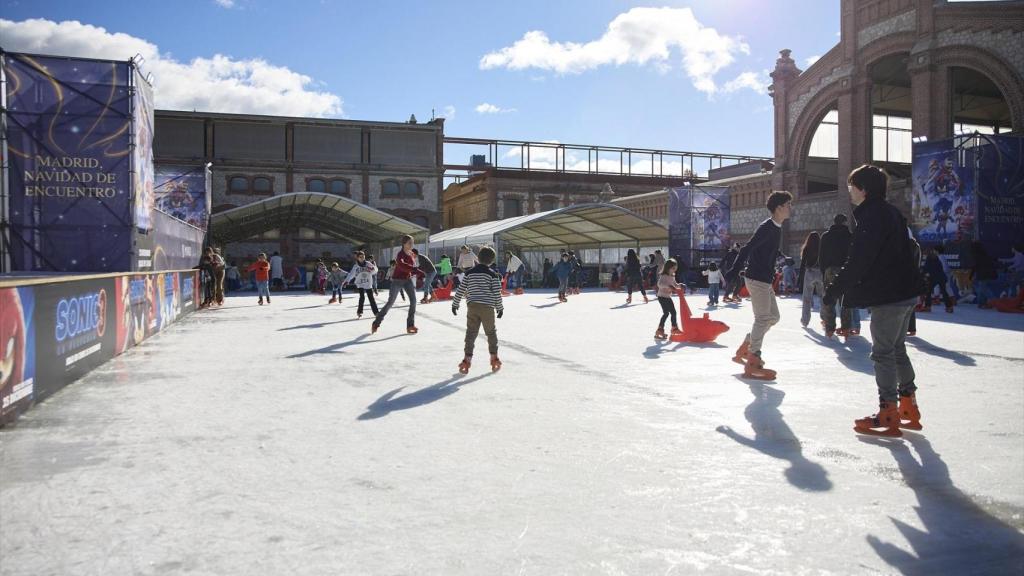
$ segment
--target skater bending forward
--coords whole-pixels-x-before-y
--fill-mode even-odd
[[[844,305],[854,308],[870,307],[872,348],[871,354],[879,397],[879,413],[854,421],[857,433],[890,436],[901,436],[900,428],[921,430],[920,416],[915,397],[915,374],[906,350],[905,340],[918,295],[921,291],[922,281],[905,219],[898,209],[886,201],[888,177],[880,167],[864,165],[852,171],[848,179],[848,188],[857,225],[853,233],[847,259],[833,281],[825,288],[824,304],[832,305],[842,297]]]
[[[751,239],[740,251],[729,275],[736,276],[743,270],[753,309],[754,321],[751,331],[737,350],[732,360],[744,365],[744,377],[766,380],[775,380],[776,371],[765,368],[761,354],[763,341],[767,331],[781,319],[772,283],[775,276],[775,262],[780,253],[781,234],[784,221],[790,217],[793,197],[789,192],[775,191],[768,197],[766,206],[771,216],[760,224]]]
[[[487,337],[491,368],[493,372],[500,369],[501,363],[498,357],[498,342],[494,317],[501,318],[503,314],[500,276],[490,268],[496,257],[494,249],[489,247],[483,247],[477,256],[479,263],[469,270],[452,300],[452,314],[457,315],[460,301],[465,297],[467,304],[467,327],[465,339],[464,360],[458,365],[459,373],[467,374],[471,364],[475,342],[482,324]]]

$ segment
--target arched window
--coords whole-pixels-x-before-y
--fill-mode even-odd
[[[398,181],[389,180],[381,181],[381,196],[387,196],[396,197],[400,195],[400,189]]]
[[[249,183],[248,178],[239,176],[229,178],[229,192],[234,193],[245,193],[249,192]]]
[[[540,204],[540,211],[549,211],[557,209],[557,200],[553,198],[547,197],[541,199]]]
[[[309,178],[306,183],[306,187],[307,191],[314,192],[318,192],[322,193],[326,191],[326,185],[324,179],[314,178]]]
[[[330,182],[330,193],[341,196],[350,197],[349,189],[348,181],[341,179],[335,179]]]
[[[505,198],[503,201],[504,205],[503,218],[515,217],[523,215],[522,212],[522,200],[517,198]]]
[[[272,183],[270,178],[264,177],[257,177],[252,180],[252,188],[255,193],[264,193],[264,194],[272,192]]]
[[[421,191],[420,184],[414,181],[406,181],[403,186],[403,195],[407,197],[418,197],[421,195]]]
[[[807,156],[825,158],[838,158],[838,111],[833,109],[827,112],[819,124],[812,139]]]

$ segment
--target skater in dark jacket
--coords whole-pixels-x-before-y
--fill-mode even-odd
[[[921,277],[908,234],[906,220],[897,209],[886,201],[888,177],[880,167],[865,164],[852,172],[847,180],[857,226],[853,234],[847,259],[840,271],[826,289],[824,301],[833,305],[840,296],[849,307],[871,307],[872,358],[879,398],[879,411],[875,414],[855,421],[855,429],[858,433],[892,436],[901,436],[900,427],[920,430],[920,415],[916,401],[915,373],[906,351],[905,341],[911,316],[921,289]]]
[[[847,225],[848,217],[844,214],[836,214],[833,220],[833,225],[821,236],[819,263],[821,269],[824,286],[828,286],[832,282],[846,260],[851,239],[851,234]],[[831,338],[836,332],[836,304],[823,304],[821,312],[827,337]],[[852,326],[852,312],[850,308],[841,305],[839,334],[843,336],[848,334]]]
[[[927,291],[925,292],[924,311],[930,313],[932,293],[937,285],[944,302],[946,312],[950,313],[954,312],[952,299],[948,292],[947,288],[948,278],[946,274],[941,260],[935,247],[929,247],[923,267],[923,271],[927,276]]]
[[[626,268],[625,272],[627,285],[627,304],[631,303],[633,290],[638,289],[643,297],[646,304],[649,300],[643,287],[641,263],[637,254],[634,249],[628,249],[626,259]]]
[[[501,276],[490,267],[495,262],[496,254],[493,248],[486,246],[481,248],[477,256],[479,263],[469,270],[454,296],[451,307],[453,315],[457,315],[460,301],[465,297],[467,304],[467,329],[465,338],[464,357],[458,368],[460,373],[464,374],[468,373],[472,360],[475,342],[482,324],[487,338],[491,369],[496,372],[503,365],[498,357],[498,342],[495,324],[495,317],[500,319],[503,315],[503,305],[501,293]]]
[[[721,268],[722,274],[725,281],[723,300],[728,303],[741,301],[738,294],[743,281],[737,273],[732,275],[731,271],[739,254],[741,247],[740,243],[736,242],[730,247],[722,261]]]
[[[768,330],[781,319],[772,283],[775,277],[775,259],[781,255],[780,249],[782,224],[790,217],[793,197],[789,192],[777,191],[769,195],[765,206],[772,216],[761,223],[750,240],[740,251],[730,273],[736,275],[743,271],[753,307],[754,319],[753,327],[735,353],[733,360],[744,365],[744,377],[774,381],[776,375],[775,371],[765,368],[761,355],[763,339]]]
[[[562,302],[567,302],[566,295],[568,283],[572,270],[572,265],[566,252],[561,253],[561,260],[553,267],[551,274],[558,280],[558,299]]]

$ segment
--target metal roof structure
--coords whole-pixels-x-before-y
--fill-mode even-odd
[[[214,214],[210,217],[210,232],[215,242],[226,243],[243,241],[271,229],[282,228],[312,228],[347,242],[355,244],[378,244],[389,245],[395,243],[402,234],[409,234],[421,243],[429,235],[429,229],[345,197],[330,194],[313,192],[294,192],[270,197],[263,200]]]
[[[457,228],[434,234],[430,237],[429,246],[441,248],[452,246],[490,244],[499,240],[526,249],[540,249],[567,246],[598,246],[608,244],[661,244],[667,242],[668,228],[646,219],[620,206],[604,203],[587,203],[522,216]]]

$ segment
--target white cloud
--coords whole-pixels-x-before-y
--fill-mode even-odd
[[[743,89],[750,89],[758,92],[767,93],[767,88],[769,84],[767,74],[759,74],[748,71],[740,74],[735,78],[726,82],[721,89],[728,94]]]
[[[514,108],[503,108],[486,102],[480,104],[475,107],[475,111],[479,114],[499,114],[512,113],[518,111]]]
[[[605,33],[599,39],[584,43],[564,42],[552,42],[544,31],[530,31],[512,45],[484,55],[478,64],[481,69],[505,68],[515,70],[534,68],[553,71],[560,74],[575,74],[602,66],[630,64],[653,65],[660,71],[668,69],[673,51],[679,51],[682,68],[696,88],[711,95],[718,89],[714,77],[719,71],[734,62],[736,54],[750,54],[749,46],[738,37],[730,37],[700,23],[689,8],[634,8],[613,18]]]
[[[156,107],[164,109],[322,117],[342,115],[342,98],[329,92],[310,89],[316,84],[310,77],[260,59],[239,60],[220,54],[207,58],[196,58],[185,64],[160,51],[158,46],[140,38],[75,21],[56,22],[44,19],[31,19],[18,22],[0,19],[0,38],[4,38],[4,48],[9,51],[124,60],[139,54],[145,58],[141,68],[154,76]]]
[[[455,118],[456,114],[456,108],[452,105],[447,105],[443,108],[441,116],[446,119],[446,121],[450,122]]]
[[[821,57],[820,53],[819,55],[813,55],[811,56],[806,58],[804,62],[806,67],[808,67],[812,65],[821,58]]]
[[[221,7],[229,9],[235,6],[234,0],[214,0],[216,4]]]

